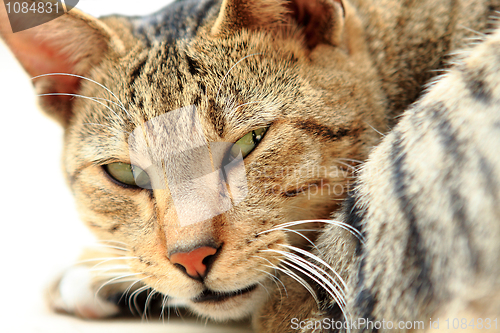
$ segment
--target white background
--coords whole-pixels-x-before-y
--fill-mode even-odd
[[[71,195],[64,182],[61,171],[60,158],[62,131],[56,123],[45,117],[37,107],[30,80],[5,46],[0,41],[0,187],[1,191],[0,236],[0,332],[40,332],[55,333],[90,332],[95,333],[126,332],[189,332],[237,332],[223,327],[205,327],[205,323],[195,326],[175,320],[169,324],[134,321],[86,322],[66,316],[52,314],[45,309],[42,299],[42,290],[52,276],[75,260],[82,246],[92,241],[92,237],[79,221]],[[158,10],[171,0],[151,0],[143,1],[121,0],[81,0],[76,8],[95,16],[111,14],[142,15]]]

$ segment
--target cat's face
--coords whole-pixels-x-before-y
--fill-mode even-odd
[[[297,29],[277,31],[230,25],[230,10],[238,10],[238,6],[227,0],[218,15],[189,40],[154,43],[148,47],[129,31],[130,26],[126,21],[109,19],[103,23],[117,34],[123,45],[104,54],[99,63],[85,71],[86,79],[78,81],[76,93],[94,99],[82,98],[49,101],[52,105],[70,105],[66,114],[62,116],[65,127],[64,170],[83,220],[99,239],[125,244],[128,265],[135,278],[164,294],[180,300],[198,313],[217,319],[238,318],[250,313],[265,299],[274,282],[270,276],[287,267],[284,261],[290,245],[305,248],[309,245],[306,236],[314,241],[314,232],[300,230],[320,228],[321,223],[289,225],[283,223],[304,220],[327,219],[345,193],[355,160],[363,160],[379,136],[371,127],[385,128],[379,93],[351,11],[330,18],[346,16],[340,41],[328,43],[318,39],[317,45],[305,45],[303,32]],[[198,195],[194,196],[171,177],[194,182],[193,174],[205,176],[227,166],[226,160],[216,157],[213,143],[224,143],[223,155],[228,155],[231,145],[248,136],[251,146],[239,156],[244,160],[213,182],[198,183]],[[131,164],[145,169],[152,184],[146,188],[127,185],[113,169],[117,162],[122,167]],[[207,143],[199,152],[193,154],[195,136]],[[36,87],[49,94],[57,84],[49,82]],[[343,10],[337,4],[327,8],[333,12]]]

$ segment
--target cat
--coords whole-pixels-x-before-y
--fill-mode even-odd
[[[414,330],[429,332],[450,332],[459,330],[465,332],[498,331],[498,316],[500,312],[500,242],[500,211],[498,207],[500,170],[500,161],[497,152],[500,142],[500,29],[490,36],[483,36],[475,46],[462,51],[454,58],[453,67],[431,84],[424,96],[404,113],[396,127],[385,136],[381,144],[371,153],[343,207],[335,218],[355,228],[357,232],[348,232],[333,225],[326,227],[317,241],[313,256],[308,256],[310,270],[320,273],[315,291],[316,301],[301,287],[294,287],[294,295],[303,302],[281,307],[281,296],[278,291],[257,317],[259,332],[333,332],[404,332]],[[339,298],[328,285],[328,272],[332,267],[348,276],[344,298]],[[284,281],[288,289],[297,282]]]
[[[312,247],[328,247],[327,263],[337,271],[340,279],[361,287],[355,267],[370,255],[351,256],[356,244],[348,224],[329,222],[330,214],[340,209],[357,166],[395,123],[395,117],[417,99],[424,84],[446,65],[446,54],[461,47],[478,31],[486,31],[500,1],[307,0],[279,1],[264,0],[178,1],[151,16],[140,18],[113,16],[97,19],[74,9],[61,17],[34,28],[13,34],[1,5],[0,35],[32,78],[42,109],[62,125],[65,131],[63,156],[64,174],[75,197],[82,220],[105,246],[99,250],[87,250],[82,257],[88,263],[68,270],[52,287],[48,296],[53,308],[91,319],[117,315],[121,310],[116,301],[125,291],[135,295],[149,289],[148,303],[155,293],[162,295],[161,306],[184,306],[199,315],[217,320],[241,319],[253,315],[256,331],[290,331],[289,315],[308,319],[312,313],[340,318],[356,297],[333,292],[335,300],[324,294],[319,309],[315,302],[322,289],[316,291],[305,261],[310,255],[324,263]],[[217,176],[230,187],[215,187],[194,198],[189,191],[177,193],[179,181],[215,173],[231,162],[244,167],[242,179],[239,166]],[[72,289],[89,290],[90,297],[75,298]],[[349,222],[349,208],[341,219]],[[357,309],[361,311],[369,306],[363,303]]]

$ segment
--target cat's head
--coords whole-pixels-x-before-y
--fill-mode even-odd
[[[373,128],[385,129],[385,115],[377,77],[368,58],[361,27],[351,6],[339,0],[225,0],[210,7],[208,0],[192,8],[208,7],[203,13],[183,20],[184,32],[162,41],[168,26],[159,24],[160,14],[146,20],[111,17],[98,20],[75,9],[59,18],[35,28],[13,34],[8,29],[6,17],[2,17],[2,37],[32,77],[42,108],[65,127],[64,172],[75,197],[83,220],[99,239],[126,243],[129,266],[138,279],[162,293],[181,300],[198,313],[217,319],[240,318],[255,310],[274,283],[272,276],[281,271],[298,271],[284,262],[294,262],[289,245],[307,249],[315,233],[301,229],[319,229],[322,223],[286,224],[293,221],[327,219],[346,192],[354,161],[363,160],[379,136]],[[184,13],[179,1],[173,8],[179,13]]]

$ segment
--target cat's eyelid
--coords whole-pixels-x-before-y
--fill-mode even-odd
[[[108,164],[120,162],[130,164],[129,162],[125,162],[126,160],[127,159],[123,159],[114,157],[109,157],[105,158],[95,159],[78,164],[75,168],[71,173],[69,177],[70,177],[70,183],[73,184],[82,172],[86,169],[90,167],[101,167],[101,168]]]
[[[235,143],[246,135],[254,131],[261,129],[265,129],[265,131],[266,135],[269,131],[269,130],[273,123],[265,124],[261,123],[259,124],[253,125],[249,127],[245,127],[245,130],[242,130],[238,129],[232,136],[231,134],[231,139],[227,141],[229,141]]]
[[[94,159],[92,160],[86,165],[91,166],[102,166],[113,163],[118,163],[131,164],[130,160],[128,157],[124,158],[114,157],[104,157],[106,158]]]

